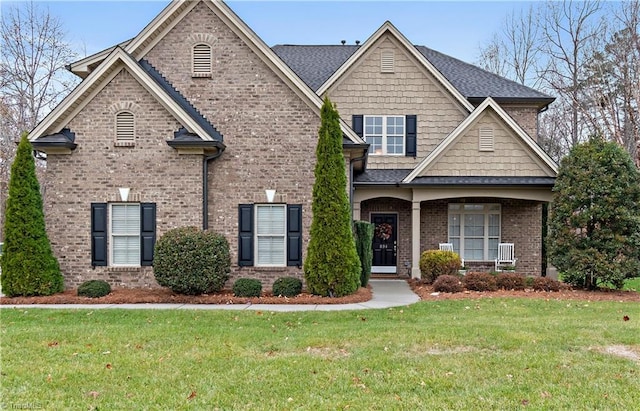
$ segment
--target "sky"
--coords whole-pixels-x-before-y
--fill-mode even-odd
[[[311,1],[302,0],[276,1],[229,0],[226,4],[270,46],[278,44],[340,44],[340,40],[346,40],[348,44],[354,44],[357,39],[363,42],[388,20],[414,44],[423,45],[470,63],[476,62],[480,46],[490,40],[494,33],[499,32],[507,15],[528,8],[532,3],[518,0],[502,1],[395,1],[391,0],[365,1],[359,0],[341,1],[333,0]],[[49,9],[50,13],[59,18],[66,30],[68,39],[82,56],[92,54],[135,36],[168,4],[169,0],[123,1],[100,1],[96,0],[70,1],[36,0],[37,5]],[[0,12],[4,13],[6,8],[17,2],[0,0]]]

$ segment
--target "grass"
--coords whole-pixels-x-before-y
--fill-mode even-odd
[[[37,309],[1,309],[2,408],[78,409],[195,410],[209,409],[240,410],[355,410],[434,409],[445,410],[478,409],[635,409],[640,402],[640,312],[639,303],[562,301],[525,299],[488,299],[423,302],[407,307],[383,310],[279,313],[246,311],[59,310]],[[631,358],[605,353],[612,346]]]
[[[640,277],[637,277],[625,280],[624,287],[623,285],[623,290],[636,291],[640,292]]]

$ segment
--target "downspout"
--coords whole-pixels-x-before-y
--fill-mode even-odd
[[[350,159],[349,170],[350,176],[349,174],[350,188],[350,209],[351,219],[353,222],[354,193],[355,190],[353,178],[354,174],[354,168],[353,164],[358,161],[362,161],[365,160],[367,155],[365,150],[365,155],[356,158]]]
[[[216,154],[209,156],[205,156],[203,159],[203,167],[202,188],[203,196],[202,200],[203,220],[203,230],[208,230],[208,166],[209,162],[216,159],[221,156],[224,150],[219,148]]]

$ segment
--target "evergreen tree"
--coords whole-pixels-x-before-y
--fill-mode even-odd
[[[339,115],[327,96],[321,110],[321,123],[316,153],[315,180],[313,188],[313,200],[312,207],[313,217],[310,232],[310,240],[304,265],[304,273],[308,290],[313,294],[338,297],[354,293],[360,285],[360,263],[353,236],[349,201],[347,195],[347,185],[344,156],[342,150],[342,133],[339,123]]]
[[[549,251],[552,263],[564,274],[564,280],[575,285],[594,288],[607,282],[618,288],[622,287],[625,279],[638,276],[640,272],[640,174],[634,165],[629,154],[616,143],[606,142],[600,138],[592,138],[589,142],[576,146],[562,161],[554,189],[554,199],[550,208],[550,222]]]
[[[45,228],[42,199],[36,173],[32,147],[25,132],[17,149],[16,158],[12,164],[4,226],[5,230],[5,242],[1,259],[2,274],[1,281],[3,293],[10,296],[50,295],[63,290],[63,280],[58,263],[52,252]]]

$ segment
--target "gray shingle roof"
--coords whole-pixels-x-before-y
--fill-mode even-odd
[[[384,184],[396,184],[401,182],[412,170],[410,169],[367,169],[366,171],[355,176],[354,181],[356,183],[360,183],[365,184],[369,183]]]
[[[470,64],[423,46],[416,46],[417,50],[431,62],[459,92],[468,99],[483,99],[490,96],[495,99],[511,99],[515,100],[526,99],[539,100],[547,104],[553,101],[552,97],[489,72]],[[311,89],[316,90],[361,46],[353,45],[275,45],[272,49]]]
[[[409,185],[454,185],[458,186],[462,185],[473,186],[511,186],[515,185],[536,186],[553,186],[555,181],[554,177],[510,177],[456,176],[445,176],[443,177],[416,177]],[[378,185],[401,184],[403,179],[413,170],[405,169],[369,169],[364,172],[355,176],[354,181],[355,185],[363,185],[374,184]]]

